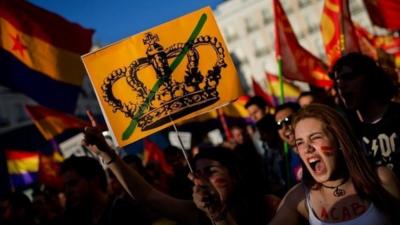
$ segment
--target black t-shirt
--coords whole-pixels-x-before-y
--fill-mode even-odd
[[[389,106],[383,117],[377,123],[365,123],[357,122],[355,125],[355,131],[360,140],[363,148],[366,152],[369,158],[377,165],[385,166],[393,170],[398,177],[400,177],[400,129],[400,104],[392,102]]]

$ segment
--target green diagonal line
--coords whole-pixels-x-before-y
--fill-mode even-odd
[[[205,23],[207,19],[207,14],[202,14],[199,20],[191,34],[189,38],[185,44],[184,47],[180,53],[170,65],[170,73],[159,79],[157,81],[153,86],[144,103],[139,107],[139,111],[134,117],[131,121],[129,125],[123,133],[122,136],[122,140],[127,140],[133,133],[136,128],[138,123],[138,119],[143,115],[144,111],[148,108],[156,93],[159,89],[161,85],[165,82],[182,61],[187,52],[188,52],[189,48],[193,43],[195,39],[199,34]]]

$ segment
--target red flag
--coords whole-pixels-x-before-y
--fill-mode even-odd
[[[355,24],[355,27],[356,33],[361,51],[363,53],[366,55],[370,56],[372,58],[377,59],[377,53],[376,48],[374,42],[374,36],[370,33],[363,27],[357,24]]]
[[[51,140],[57,135],[62,133],[68,129],[78,129],[83,128],[86,126],[91,126],[90,122],[82,120],[72,115],[62,112],[61,112],[41,106],[25,106],[26,110],[33,121],[46,140]]]
[[[158,162],[162,170],[167,174],[172,174],[172,168],[167,162],[164,155],[163,151],[152,141],[146,138],[145,140],[144,138],[144,155],[143,159],[145,165],[146,164],[150,161],[154,161]]]
[[[273,2],[275,21],[275,44],[276,56],[278,59],[282,58],[282,69],[284,77],[288,79],[302,81],[320,87],[329,87],[333,84],[327,74],[327,66],[319,59],[313,55],[299,44],[287,17],[279,1],[275,0]]]
[[[275,107],[275,104],[272,96],[266,93],[256,81],[252,77],[252,84],[254,92],[254,94],[261,97],[266,101],[267,105],[271,107]]]
[[[54,151],[52,155],[39,154],[39,180],[41,183],[46,185],[46,186],[54,188],[58,190],[61,190],[63,186],[63,182],[62,181],[58,175],[59,170],[61,161],[62,161],[62,157],[58,151]]]
[[[372,22],[373,23],[378,26],[392,30],[399,30],[400,28],[400,1],[398,0],[364,0],[364,3],[366,7]]]
[[[347,0],[325,0],[324,7],[321,20],[321,32],[322,34],[329,65],[332,66],[339,57],[345,53],[354,52],[360,52],[360,48],[358,42],[355,29],[351,19],[350,13]]]

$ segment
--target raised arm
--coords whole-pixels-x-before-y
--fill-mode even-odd
[[[90,112],[87,112],[93,126],[85,128],[85,138],[82,143],[91,151],[102,158],[104,162],[117,178],[127,192],[138,201],[145,205],[158,210],[164,215],[180,222],[181,223],[193,225],[197,224],[198,219],[198,215],[196,207],[192,201],[176,199],[157,190],[132,168],[125,163],[114,151],[107,143]]]

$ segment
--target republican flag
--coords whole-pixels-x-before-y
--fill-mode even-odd
[[[62,112],[57,111],[52,109],[37,105],[38,106],[25,106],[28,114],[38,129],[45,138],[47,140],[52,140],[58,135],[69,129],[82,129],[86,126],[91,126],[90,122],[80,119],[72,115]]]
[[[0,78],[0,83],[16,91],[23,93],[43,105],[63,111],[72,112],[75,110],[76,104],[85,72],[80,56],[90,50],[93,30],[86,29],[77,24],[70,22],[55,14],[35,6],[27,1],[21,0],[0,0],[0,67],[2,71]]]
[[[366,7],[370,17],[372,23],[378,26],[392,30],[399,30],[400,28],[400,1],[398,0],[364,0],[364,3]]]
[[[39,164],[39,153],[35,152],[25,151],[13,149],[9,149],[5,151],[7,163],[7,167],[11,185],[15,188],[23,188],[37,182],[38,178]]]
[[[322,35],[326,53],[328,58],[328,63],[331,67],[335,63],[337,59],[346,53],[355,52],[360,52],[360,49],[355,29],[351,19],[350,13],[347,0],[325,0],[321,21],[320,27]]]
[[[266,73],[266,78],[268,87],[275,102],[277,103],[279,102],[278,100],[281,92],[280,90],[281,88],[279,79],[277,75],[269,74],[271,73]],[[300,94],[300,89],[296,86],[286,81],[283,81],[283,85],[285,102],[295,102]]]
[[[255,95],[258,96],[262,97],[266,102],[269,107],[274,107],[278,105],[278,101],[276,101],[273,97],[263,90],[261,86],[252,78],[252,82],[253,90]]]
[[[275,19],[275,48],[277,60],[282,59],[282,68],[283,76],[288,79],[302,81],[318,87],[329,87],[333,84],[327,74],[327,66],[319,59],[313,55],[299,44],[287,17],[279,1],[280,0],[273,0],[274,13]]]

